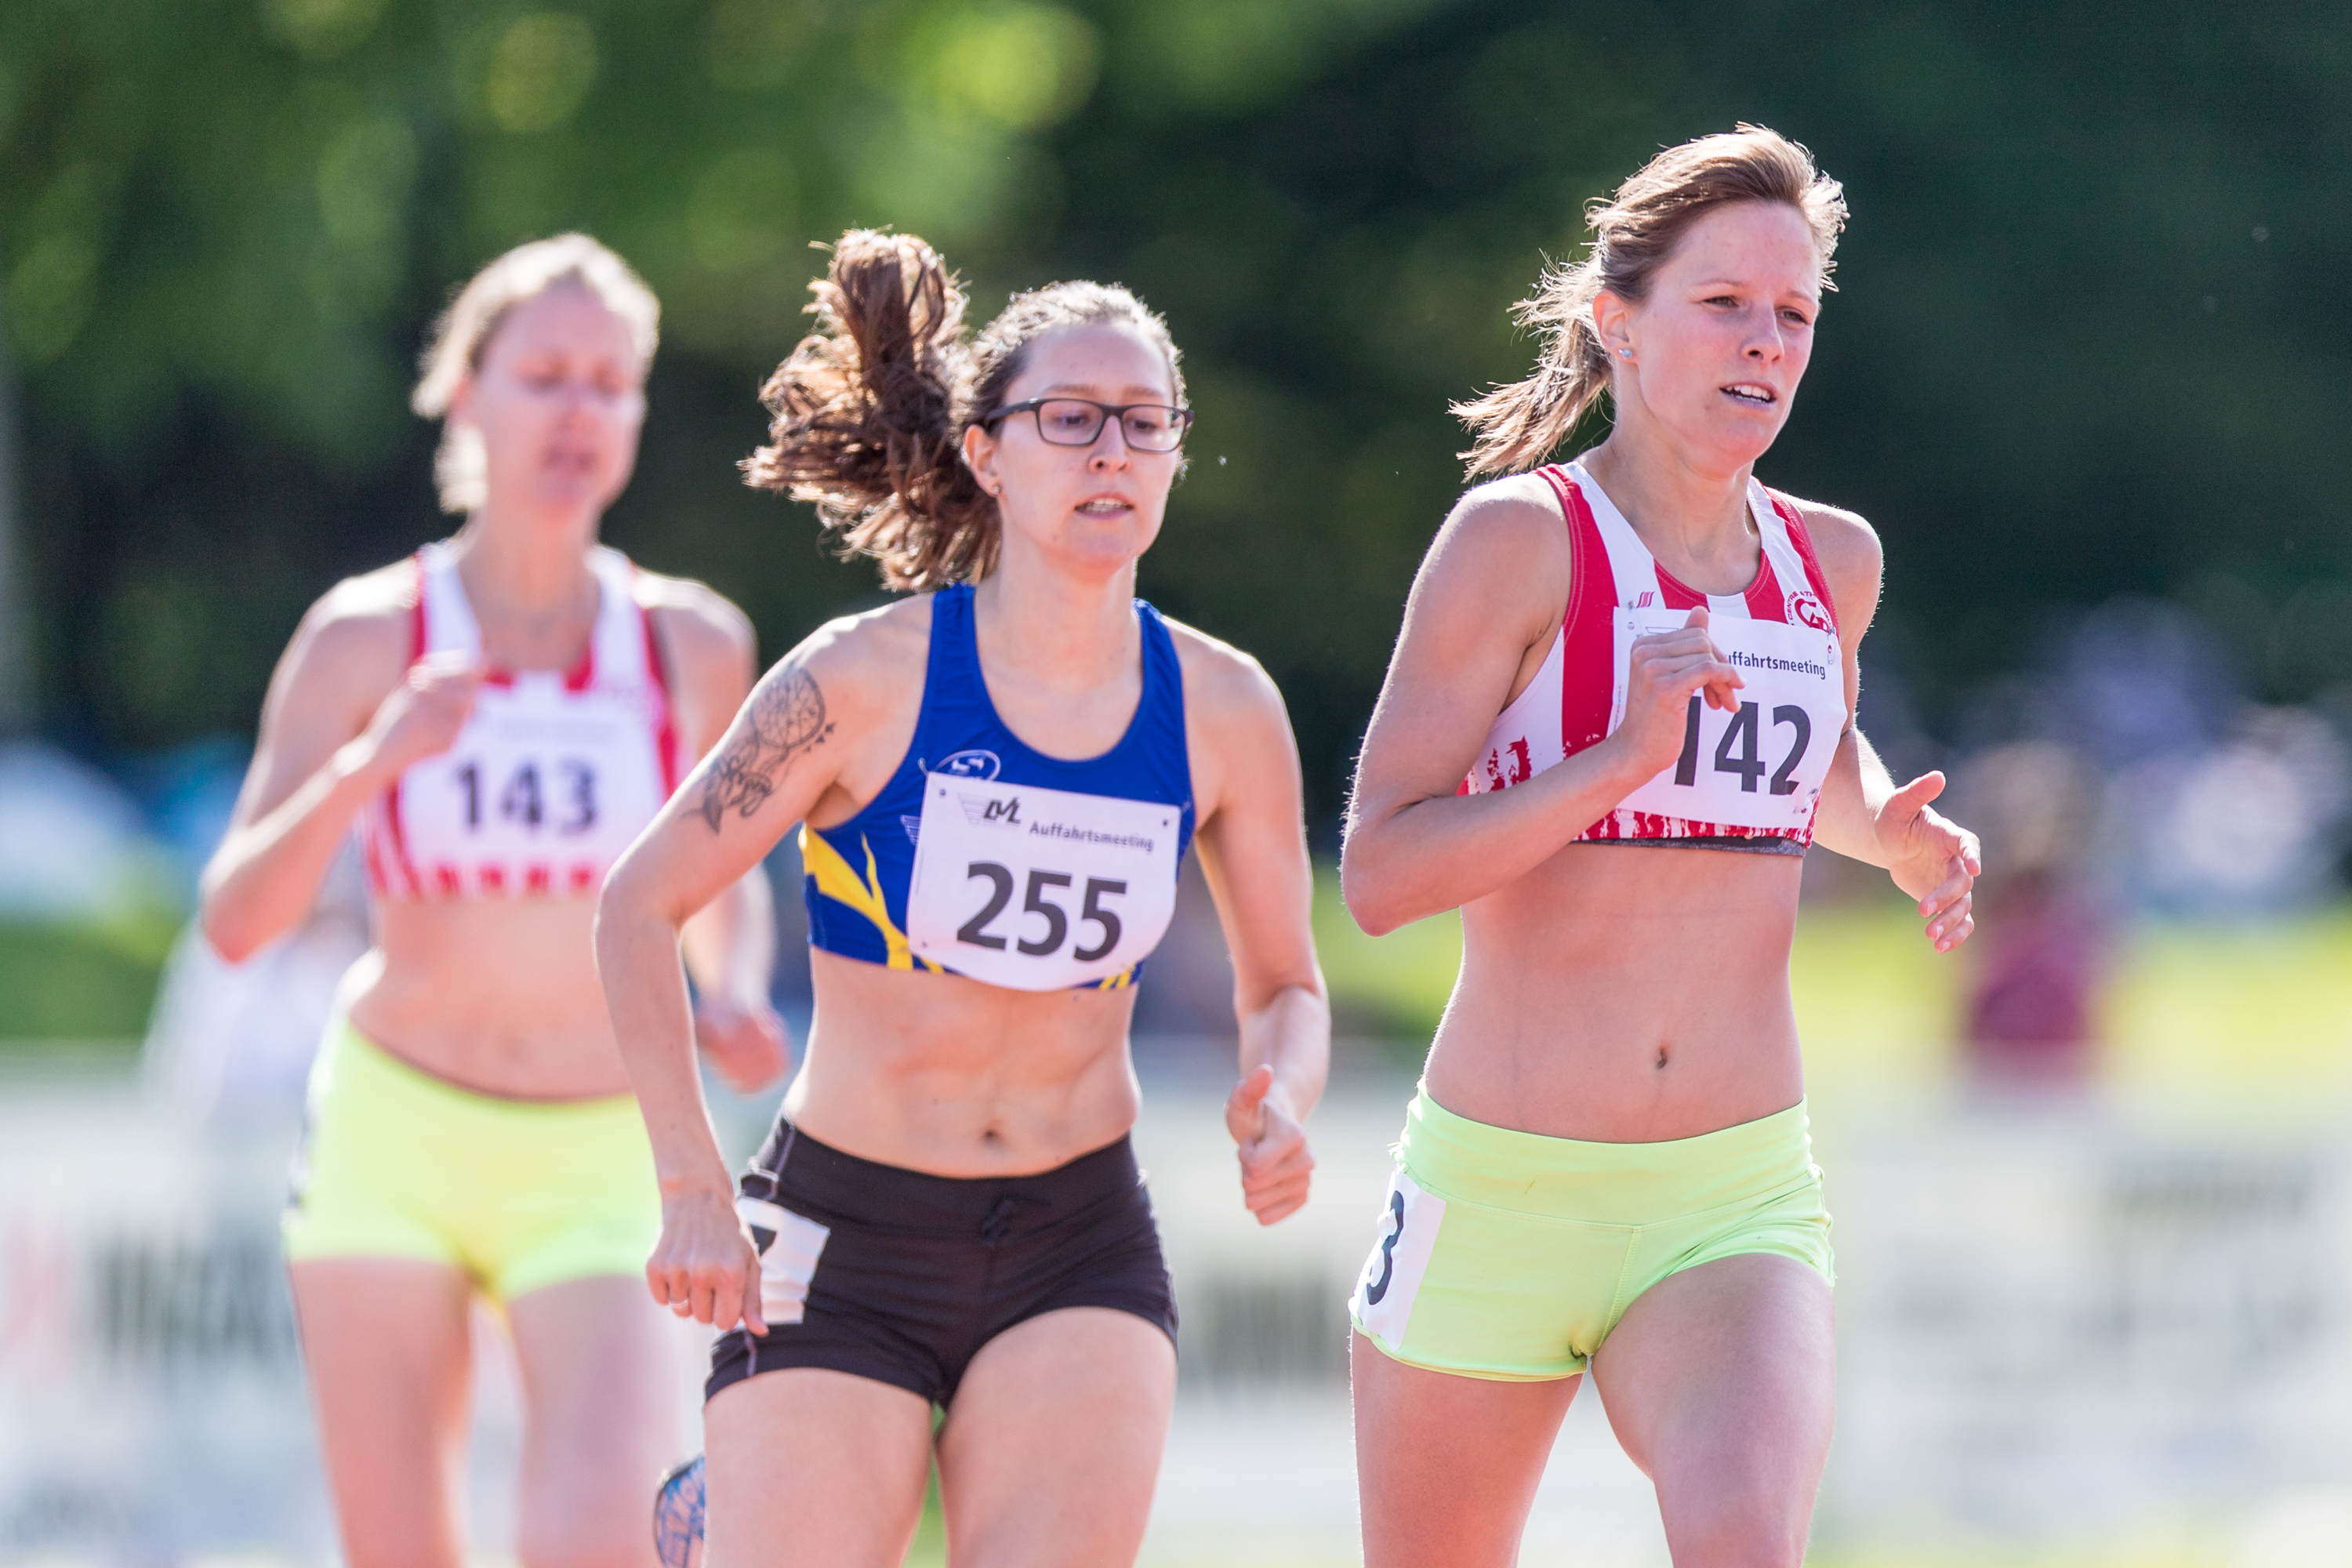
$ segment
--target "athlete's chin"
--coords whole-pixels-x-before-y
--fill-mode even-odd
[[[1769,410],[1734,411],[1698,422],[1686,433],[1691,445],[1706,454],[1707,467],[1731,471],[1754,463],[1770,449],[1787,421],[1785,403]]]
[[[1138,514],[1129,513],[1114,521],[1100,521],[1076,518],[1055,541],[1055,553],[1076,570],[1109,574],[1127,567],[1148,551],[1160,531],[1156,522],[1145,523]]]

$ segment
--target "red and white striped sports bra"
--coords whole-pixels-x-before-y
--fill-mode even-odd
[[[481,684],[471,715],[448,751],[414,764],[362,816],[359,829],[370,879],[378,895],[396,900],[593,894],[613,865],[673,792],[686,770],[649,616],[636,601],[634,567],[621,553],[600,545],[588,559],[600,588],[600,605],[586,655],[571,671],[491,671]],[[420,551],[412,659],[451,650],[478,656],[482,639],[447,544],[436,542]]]
[[[1749,507],[1763,544],[1757,575],[1743,594],[1710,596],[1690,588],[1660,566],[1633,528],[1580,463],[1539,469],[1558,497],[1570,539],[1573,583],[1561,629],[1531,684],[1498,716],[1459,794],[1485,793],[1517,784],[1602,739],[1622,722],[1629,654],[1633,637],[1681,626],[1693,607],[1709,610],[1709,637],[1747,679],[1737,712],[1722,713],[1693,696],[1680,757],[1578,836],[1578,841],[1670,845],[1801,855],[1810,843],[1822,785],[1848,720],[1843,664],[1832,595],[1797,507],[1750,479]]]

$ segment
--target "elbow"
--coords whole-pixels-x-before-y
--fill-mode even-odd
[[[1393,879],[1381,875],[1377,857],[1365,852],[1352,838],[1342,852],[1340,883],[1342,900],[1351,918],[1366,934],[1379,938],[1409,922],[1411,916],[1402,910],[1392,886]]]
[[[203,938],[220,959],[232,966],[244,964],[267,943],[267,935],[252,929],[250,922],[237,921],[214,900],[207,899],[200,905],[197,925]]]
[[[218,875],[216,867],[210,867],[199,882],[196,926],[200,935],[218,957],[230,965],[242,965],[266,944],[272,933],[259,928],[247,913],[239,910]]]
[[[605,963],[612,954],[629,944],[631,935],[659,919],[632,854],[625,855],[609,875],[599,895],[593,928],[593,943],[600,964]],[[683,921],[670,921],[673,937]]]

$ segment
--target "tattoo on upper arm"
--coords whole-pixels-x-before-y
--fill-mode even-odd
[[[759,813],[796,756],[822,743],[834,730],[819,684],[803,668],[781,669],[755,691],[741,720],[712,761],[699,804],[700,814],[712,832],[718,833],[730,808],[747,820]]]

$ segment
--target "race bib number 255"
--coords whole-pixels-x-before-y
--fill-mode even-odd
[[[1024,991],[1064,989],[1108,978],[1135,964],[1156,946],[1172,917],[1181,811],[1173,805],[934,773],[927,781],[908,906],[908,937],[915,954],[975,979]]]

